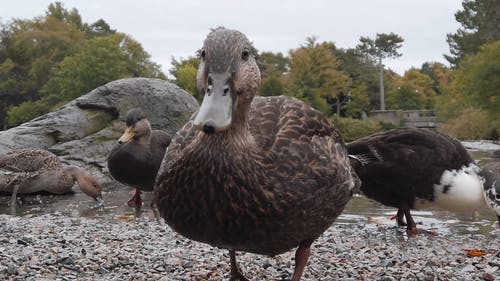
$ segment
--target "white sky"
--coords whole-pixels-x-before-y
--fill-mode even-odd
[[[83,0],[60,0],[66,9],[77,8],[84,22],[92,23],[102,18],[114,29],[129,35],[139,42],[152,57],[152,61],[159,63],[167,76],[172,56],[177,59],[195,55],[196,50],[200,48],[210,28],[221,26],[239,30],[246,34],[260,52],[264,51],[281,52],[286,55],[289,50],[300,47],[308,36],[316,36],[321,41],[332,41],[340,48],[354,48],[359,42],[360,35],[374,38],[377,33],[388,33],[393,32],[404,38],[403,46],[400,50],[403,54],[401,58],[384,61],[388,67],[400,74],[412,67],[421,67],[422,63],[429,61],[447,63],[442,54],[449,54],[449,47],[446,41],[446,34],[455,32],[461,26],[455,21],[454,13],[461,8],[461,0],[348,0],[344,1],[332,0],[289,0],[285,1],[267,0],[242,1],[238,0],[177,0],[173,1],[159,0]],[[0,19],[3,24],[14,18],[29,19],[44,14],[49,4],[56,1],[44,0],[0,0]]]

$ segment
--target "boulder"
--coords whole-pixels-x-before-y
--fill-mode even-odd
[[[161,129],[172,135],[187,121],[198,108],[198,103],[190,94],[173,84],[163,80],[146,78],[128,78],[114,81],[99,87],[84,95],[72,101],[55,111],[36,118],[28,122],[5,131],[0,131],[0,155],[14,149],[34,147],[46,149],[58,155],[64,163],[78,165],[101,179],[104,184],[113,182],[107,169],[106,157],[114,144],[125,130],[124,118],[128,110],[135,107],[140,107],[146,115],[151,123],[153,129]]]

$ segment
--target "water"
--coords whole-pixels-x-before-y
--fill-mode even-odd
[[[96,207],[96,203],[89,197],[82,193],[77,188],[74,194],[64,195],[39,195],[27,196],[25,204],[19,204],[15,207],[8,206],[10,196],[0,196],[0,214],[8,214],[18,216],[32,216],[50,213],[56,213],[73,217],[80,216],[98,218],[110,222],[130,219],[136,216],[146,216],[153,217],[154,215],[150,206],[153,193],[143,192],[142,196],[144,202],[142,210],[138,212],[125,204],[131,196],[132,189],[119,184],[104,187],[103,197],[105,201],[104,207]],[[473,234],[477,233],[488,234],[496,229],[496,215],[490,210],[485,208],[476,212],[462,213],[455,213],[437,210],[412,211],[417,227],[424,230],[434,231],[440,234]],[[350,201],[336,223],[341,224],[363,224],[374,227],[382,226],[389,227],[395,226],[396,221],[389,219],[397,213],[395,208],[387,207],[361,196],[357,196]],[[492,150],[486,150],[471,148],[471,154],[481,165],[492,161]]]

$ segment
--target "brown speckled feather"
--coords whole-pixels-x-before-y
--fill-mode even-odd
[[[48,170],[53,169],[59,167],[61,163],[57,156],[48,151],[40,149],[18,149],[10,152],[4,155],[0,155],[0,169],[3,169],[14,172],[31,172],[43,170]]]
[[[34,148],[24,149],[14,150],[4,155],[0,155],[0,191],[5,192],[12,192],[15,186],[19,187],[17,193],[32,193],[42,191],[58,194],[72,192],[72,187],[76,181],[84,193],[94,198],[101,197],[101,187],[95,178],[83,170],[75,166],[68,166],[63,164],[56,155],[46,150]]]
[[[205,42],[203,51],[204,59],[200,65],[197,82],[201,92],[208,91],[206,97],[211,95],[209,73],[227,69],[232,76],[228,79],[233,109],[231,125],[227,129],[201,131],[194,121],[190,121],[175,134],[166,152],[155,183],[155,200],[161,215],[174,230],[191,239],[232,250],[274,255],[287,251],[304,243],[310,243],[328,228],[342,211],[359,181],[350,166],[345,145],[335,128],[317,111],[297,99],[289,97],[253,97],[260,82],[260,75],[252,56],[246,54],[252,48],[241,33],[223,30],[214,33],[218,38],[209,37]]]

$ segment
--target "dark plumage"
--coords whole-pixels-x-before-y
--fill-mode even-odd
[[[0,191],[5,192],[12,192],[12,204],[14,204],[17,194],[33,193],[43,191],[55,194],[62,194],[71,192],[75,181],[83,192],[101,204],[103,202],[101,193],[102,189],[96,178],[80,168],[72,165],[64,165],[56,155],[46,150],[35,148],[14,150],[4,155],[0,155]]]
[[[418,231],[409,210],[434,205],[441,208],[453,211],[461,211],[474,210],[482,207],[488,202],[483,187],[483,177],[479,168],[459,141],[442,133],[430,129],[402,128],[375,134],[353,141],[347,145],[349,153],[352,157],[351,163],[362,182],[361,189],[364,195],[385,205],[398,208],[397,219],[399,225],[405,225],[403,218],[404,214],[410,234]]]
[[[359,181],[350,167],[344,143],[335,128],[317,111],[300,101],[290,97],[254,97],[260,84],[260,73],[254,58],[253,49],[245,35],[235,30],[219,29],[209,34],[204,44],[197,79],[198,89],[205,98],[196,116],[176,133],[167,151],[155,184],[155,198],[160,214],[171,228],[188,238],[215,246],[229,249],[231,261],[231,277],[245,280],[236,265],[235,250],[274,256],[298,246],[293,280],[299,280],[308,258],[310,244],[325,231],[342,211]]]
[[[481,174],[484,179],[484,186],[485,196],[488,206],[495,211],[497,215],[498,225],[500,228],[500,160],[500,151],[495,151],[496,157],[495,162],[489,163],[483,166]]]
[[[112,149],[107,158],[108,164],[108,168],[113,178],[122,183],[136,188],[136,193],[128,203],[132,206],[139,207],[143,204],[140,195],[141,190],[146,191],[152,191],[157,173],[164,155],[166,148],[170,142],[171,136],[167,133],[160,130],[152,130],[151,125],[142,111],[136,108],[128,111],[126,117],[126,131],[121,137]]]

